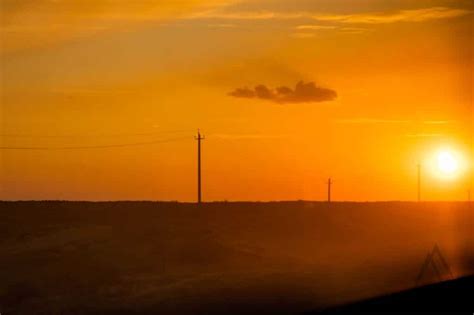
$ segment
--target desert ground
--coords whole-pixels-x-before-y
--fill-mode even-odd
[[[221,202],[197,204],[170,202],[86,202],[37,201],[33,202],[0,202],[0,313],[5,314],[223,314],[296,314],[412,288],[428,253],[437,243],[455,278],[473,273],[473,210],[468,203],[432,202],[413,203],[405,202],[358,203],[288,202],[255,203],[247,202]],[[426,283],[440,280],[435,271],[428,268],[422,280]],[[451,275],[437,263],[442,279],[448,279]]]

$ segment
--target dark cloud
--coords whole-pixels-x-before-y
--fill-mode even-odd
[[[255,97],[255,91],[251,89],[247,88],[238,88],[228,94],[235,97],[246,98],[251,98]]]
[[[231,96],[242,98],[254,98],[272,101],[278,103],[294,103],[317,102],[330,101],[336,99],[337,95],[336,91],[326,88],[316,86],[315,82],[304,83],[303,81],[299,81],[296,85],[294,89],[284,86],[278,87],[275,89],[271,89],[264,85],[258,85],[252,89],[247,87],[243,88],[238,88],[228,94]]]
[[[264,85],[259,85],[255,87],[255,96],[258,98],[272,100],[274,97],[274,95],[272,91]]]

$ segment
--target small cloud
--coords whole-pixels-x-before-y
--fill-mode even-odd
[[[183,17],[186,19],[202,19],[237,20],[284,20],[311,19],[319,21],[342,23],[365,24],[381,24],[401,22],[420,22],[443,19],[454,18],[472,14],[472,10],[448,7],[437,6],[424,8],[395,11],[390,11],[370,13],[346,14],[323,14],[310,11],[290,12],[264,11],[240,11],[228,12],[217,9],[206,11],[202,11]]]
[[[442,125],[454,123],[456,122],[453,120],[426,120],[418,121],[420,120],[398,119],[372,118],[364,117],[355,117],[357,118],[340,119],[335,121],[336,123],[343,124],[416,124],[421,123],[419,124],[434,125]]]
[[[369,31],[371,30],[367,28],[353,27],[342,27],[338,29],[343,33],[358,34],[364,33]]]
[[[228,94],[235,97],[246,98],[251,98],[255,97],[255,92],[253,89],[245,88],[238,88]]]
[[[291,35],[294,37],[299,38],[310,38],[315,36],[315,32],[322,31],[336,31],[347,34],[358,34],[363,33],[369,31],[369,29],[360,27],[348,27],[344,26],[326,25],[299,25],[293,28],[297,31]]]
[[[336,29],[336,26],[324,25],[299,25],[295,27],[295,29],[300,30],[329,30]]]
[[[415,9],[409,10],[405,10],[389,13],[370,13],[334,15],[316,15],[312,18],[319,21],[325,21],[345,23],[364,24],[383,24],[401,22],[423,22],[425,21],[442,19],[453,18],[467,15],[473,12],[469,10],[445,7],[433,7],[429,8]]]
[[[201,12],[184,17],[184,19],[209,19],[232,20],[276,20],[295,19],[307,17],[308,13],[303,12],[297,13],[288,13],[268,11],[242,12],[223,12],[219,10],[213,10],[209,11],[205,11]]]
[[[303,103],[316,102],[331,101],[337,98],[337,92],[331,89],[316,86],[315,82],[304,83],[303,81],[299,81],[296,85],[294,89],[286,86],[280,86],[275,89],[271,89],[264,85],[258,85],[252,89],[253,88],[238,88],[228,94],[231,96],[241,98],[254,98],[272,101],[278,103]]]

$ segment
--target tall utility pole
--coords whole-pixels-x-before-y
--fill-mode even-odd
[[[417,165],[417,199],[419,203],[421,200],[421,165],[419,162]]]
[[[198,200],[197,198],[198,204],[200,204],[202,200],[201,189],[201,140],[204,140],[204,136],[201,136],[199,129],[198,128],[198,133],[195,139],[198,143],[198,155],[197,160],[198,166],[197,164],[198,186],[197,192],[198,194]]]
[[[332,182],[330,177],[327,182],[327,195],[328,193],[327,200],[329,204],[331,201],[331,188]]]

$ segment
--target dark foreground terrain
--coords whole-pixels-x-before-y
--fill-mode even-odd
[[[176,203],[124,202],[89,203],[85,202],[0,202],[0,313],[5,314],[228,314],[292,314],[329,309],[349,303],[413,288],[427,254],[437,244],[451,270],[446,270],[438,260],[427,268],[418,284],[422,285],[470,274],[474,271],[473,259],[472,218],[468,203],[322,203],[300,202],[250,203],[213,203],[200,205]]]
[[[470,276],[441,282],[399,292],[345,305],[333,307],[323,311],[307,312],[306,315],[314,314],[327,315],[343,314],[364,313],[383,313],[390,312],[403,314],[416,312],[429,313],[438,313],[440,312],[450,314],[458,313],[465,314],[471,314],[474,307],[474,302],[472,296],[472,292],[474,292],[474,276]]]

